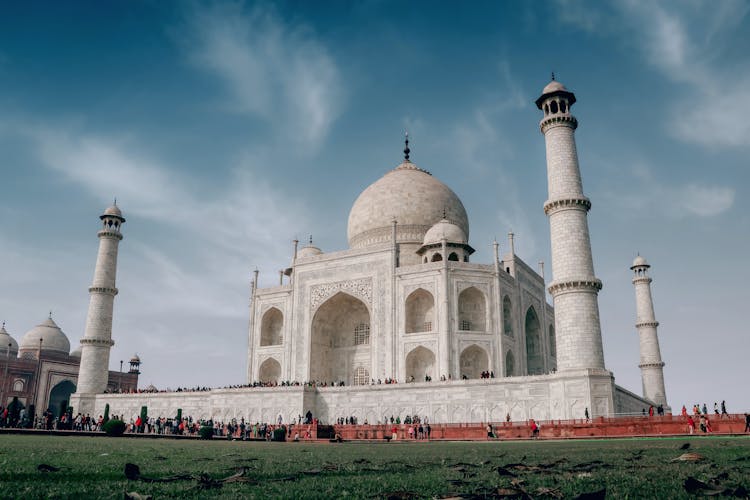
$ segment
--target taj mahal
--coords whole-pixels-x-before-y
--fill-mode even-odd
[[[513,420],[582,418],[586,411],[595,417],[638,412],[652,404],[668,407],[650,283],[649,264],[639,255],[631,265],[643,387],[640,396],[615,384],[614,376],[605,366],[598,302],[602,283],[595,275],[587,218],[592,204],[584,194],[575,141],[578,120],[570,113],[577,96],[553,78],[535,102],[542,115],[540,127],[546,145],[548,200],[538,200],[550,222],[551,280],[516,255],[512,232],[502,253],[496,241],[491,263],[473,262],[469,217],[460,198],[432,174],[411,161],[408,136],[402,162],[363,190],[348,213],[348,249],[324,252],[310,241],[301,247],[295,240],[290,265],[279,273],[278,286],[259,287],[257,271],[252,285],[247,336],[247,383],[259,381],[258,386],[193,392],[108,393],[108,388],[117,260],[125,219],[119,207],[111,206],[101,216],[98,252],[75,389],[69,400],[75,411],[99,416],[108,404],[113,413],[137,415],[145,405],[150,415],[174,416],[178,412],[198,418],[274,421],[281,415],[288,422],[309,411],[324,424],[346,415],[374,423],[389,415],[421,415],[436,423],[501,421],[509,414]]]

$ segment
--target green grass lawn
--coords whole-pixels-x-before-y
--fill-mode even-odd
[[[0,435],[0,498],[122,498],[126,491],[161,498],[204,498],[210,496],[233,498],[441,498],[450,496],[468,498],[511,498],[524,498],[525,491],[533,498],[571,498],[606,488],[607,498],[690,498],[684,483],[691,477],[706,484],[704,488],[742,495],[742,487],[750,489],[750,438],[705,437],[670,439],[450,443],[432,442],[373,444],[329,444],[276,443],[86,437]],[[130,481],[125,475],[125,463],[137,464],[142,478]],[[695,462],[671,461],[686,452],[696,452],[704,458]],[[142,479],[164,478],[180,475],[179,479],[169,482],[147,482]],[[240,471],[245,471],[233,482],[218,482]],[[40,463],[61,469],[47,472],[39,470]],[[687,485],[701,488],[701,483],[689,481]],[[685,443],[691,443],[688,450],[679,449]]]

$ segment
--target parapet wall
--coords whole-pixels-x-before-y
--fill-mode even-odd
[[[312,387],[300,386],[261,388],[216,389],[211,391],[125,394],[103,394],[91,396],[72,395],[71,402],[75,412],[89,413],[96,417],[104,412],[105,404],[110,405],[110,415],[120,415],[128,420],[140,414],[141,407],[146,406],[151,417],[175,417],[179,408],[183,416],[195,419],[212,419],[223,422],[243,418],[249,422],[277,422],[280,414],[283,422],[291,422],[310,411],[323,423],[333,423],[340,417],[356,417],[358,422],[375,423],[391,416],[418,415],[434,423],[505,421],[508,414],[515,421],[584,418],[587,407],[591,417],[608,417],[623,412],[616,404],[615,389],[611,373],[603,370],[582,370],[546,375],[489,379],[334,387]]]

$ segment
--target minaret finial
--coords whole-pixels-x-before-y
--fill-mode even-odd
[[[116,206],[117,206],[117,199],[115,195],[113,205]]]
[[[52,318],[53,311],[51,309],[49,312],[49,319],[53,319]]]
[[[309,245],[312,246],[313,244],[313,238],[311,234],[309,237]]]
[[[553,70],[551,73],[551,80],[554,81],[555,81],[555,74]]]
[[[446,209],[447,208],[443,207],[442,218],[445,219],[446,219]]]
[[[406,131],[405,136],[404,162],[410,162],[410,157],[409,140],[408,131]]]

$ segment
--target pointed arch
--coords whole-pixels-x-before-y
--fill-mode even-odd
[[[71,380],[63,380],[55,385],[50,392],[47,408],[52,410],[53,414],[59,417],[66,412],[69,405],[70,395],[76,391],[76,386]]]
[[[440,253],[436,253],[432,255],[431,262],[438,262],[443,260],[442,256]]]
[[[283,314],[277,307],[272,307],[264,313],[261,323],[261,333],[260,346],[281,345],[283,341],[282,333],[283,325]]]
[[[515,336],[513,333],[512,310],[512,305],[510,297],[506,294],[503,299],[503,329],[505,334],[511,337]]]
[[[435,356],[432,351],[422,346],[418,346],[410,352],[406,357],[406,380],[424,381],[426,376],[434,378],[436,376],[435,371]]]
[[[462,351],[460,358],[460,373],[461,377],[465,376],[470,379],[481,378],[482,372],[489,372],[489,358],[485,349],[482,348],[475,344],[473,344]]]
[[[462,291],[459,295],[458,303],[459,309],[459,330],[470,331],[486,331],[486,302],[484,294],[478,289],[472,286]]]
[[[508,350],[505,357],[505,376],[510,377],[515,375],[515,362],[514,357],[512,351]]]
[[[452,252],[449,254],[448,260],[451,261],[459,261],[458,253]]]
[[[311,326],[311,335],[309,379],[313,381],[326,382],[345,382],[348,386],[354,382],[355,365],[369,366],[371,351],[370,343],[371,327],[370,313],[366,304],[361,300],[344,292],[338,292],[323,303],[315,312]]]
[[[271,357],[266,359],[260,366],[259,371],[259,378],[261,382],[278,382],[281,375],[281,366],[279,362],[275,359]]]
[[[525,337],[526,343],[527,373],[530,375],[542,374],[544,370],[544,366],[542,354],[541,329],[539,319],[534,307],[531,306],[527,309],[525,321]]]
[[[410,333],[427,332],[432,331],[435,325],[435,315],[434,298],[431,293],[421,288],[419,288],[410,294],[405,301],[405,332]]]

